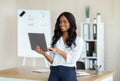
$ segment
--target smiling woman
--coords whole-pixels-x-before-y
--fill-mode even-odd
[[[77,36],[76,29],[77,29],[76,24],[76,22],[74,16],[69,12],[65,12],[61,13],[59,17],[57,19],[55,26],[54,34],[52,40],[51,48],[48,49],[51,51],[49,55],[45,52],[38,46],[36,46],[36,52],[37,52],[45,56],[47,60],[51,63],[51,67],[50,68],[51,70],[49,78],[49,81],[77,81],[76,74],[75,70],[76,62],[79,58],[82,51],[83,43],[83,39]]]
[[[17,19],[16,21],[17,11],[19,9],[30,9],[35,10],[42,9],[44,10],[49,9],[51,13],[51,21],[52,23],[50,28],[52,29],[54,28],[54,24],[53,24],[58,14],[63,11],[69,11],[73,13],[76,17],[78,29],[77,30],[78,35],[80,36],[80,22],[85,20],[85,16],[84,12],[85,8],[86,5],[90,5],[91,11],[90,17],[91,19],[95,17],[97,12],[100,12],[102,15],[102,21],[106,22],[105,23],[105,41],[104,39],[105,45],[104,43],[105,48],[104,50],[105,56],[104,61],[105,59],[105,70],[111,70],[115,71],[115,74],[114,81],[120,81],[120,64],[118,60],[120,57],[119,58],[120,50],[120,27],[120,0],[0,0],[0,11],[1,9],[0,16],[0,69],[4,69],[17,66],[21,66],[22,64],[23,58],[18,58],[16,54],[17,54]],[[36,64],[37,66],[44,67],[44,60],[39,58],[39,61],[37,58]],[[30,58],[28,62],[27,60],[27,65],[31,65],[31,64],[33,60],[31,59]],[[61,46],[62,48],[62,45]]]

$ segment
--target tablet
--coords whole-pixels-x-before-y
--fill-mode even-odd
[[[35,50],[35,46],[38,45],[40,46],[43,51],[48,51],[47,48],[46,40],[44,34],[45,33],[28,33],[29,38],[32,51],[33,50]]]

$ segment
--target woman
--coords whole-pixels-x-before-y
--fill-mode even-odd
[[[74,16],[69,12],[64,12],[62,13],[61,13],[59,17],[57,19],[55,26],[54,35],[52,39],[52,41],[51,48],[47,48],[51,51],[49,55],[45,52],[38,46],[35,47],[37,48],[35,48],[37,52],[45,56],[46,58],[51,64],[50,68],[51,70],[49,78],[49,81],[77,81],[76,74],[75,70],[76,62],[79,58],[82,50],[83,41],[82,38],[78,37],[77,38],[76,28],[77,30],[76,26],[76,22]]]

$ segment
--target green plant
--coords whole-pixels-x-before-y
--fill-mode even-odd
[[[90,10],[89,6],[86,6],[85,12],[86,16],[86,18],[89,18],[90,14]]]
[[[98,56],[96,54],[96,50],[94,50],[92,54],[93,54],[93,58],[94,57]]]
[[[96,53],[96,50],[94,50],[93,53]]]
[[[101,15],[98,11],[97,15]]]

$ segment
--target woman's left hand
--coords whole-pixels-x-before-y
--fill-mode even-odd
[[[58,53],[66,59],[67,58],[66,53],[61,50],[57,48],[55,48],[51,47],[53,48],[48,48],[49,51],[57,52]]]

